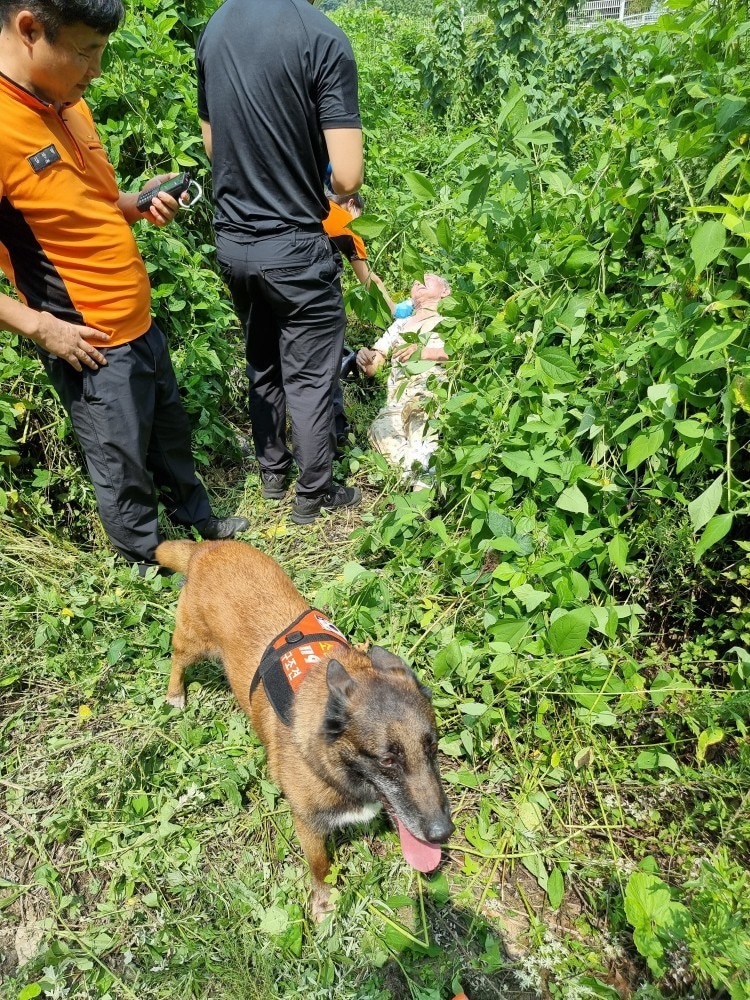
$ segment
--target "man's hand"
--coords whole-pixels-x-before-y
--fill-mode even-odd
[[[31,339],[45,350],[68,362],[76,371],[81,372],[84,365],[94,371],[107,362],[105,357],[89,340],[96,339],[105,343],[111,339],[111,335],[84,326],[80,326],[63,321],[46,312],[40,312],[38,327]]]
[[[141,214],[155,225],[161,227],[172,221],[176,215],[179,208],[179,202],[172,196],[161,191],[153,199],[147,212]],[[155,187],[167,180],[177,176],[176,172],[154,176],[140,191],[144,191]]]
[[[362,348],[357,354],[357,365],[361,372],[369,377],[374,376],[377,370],[382,367],[385,362],[385,356],[380,352],[372,349]]]
[[[163,192],[154,196],[148,210],[142,213],[137,209],[137,199],[139,194],[145,191],[153,189],[163,182],[176,176],[177,172],[171,172],[158,175],[150,179],[142,188],[140,192],[134,193],[120,193],[118,204],[127,222],[132,224],[142,219],[147,219],[153,224],[160,227],[165,225],[173,220],[179,208],[179,202],[172,196]],[[180,197],[187,198],[187,192]]]

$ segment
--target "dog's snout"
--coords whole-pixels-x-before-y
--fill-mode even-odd
[[[443,843],[449,839],[456,828],[450,817],[451,816],[447,814],[438,816],[429,821],[426,827],[427,838],[430,843]]]

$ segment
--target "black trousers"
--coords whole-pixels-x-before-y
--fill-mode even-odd
[[[152,563],[155,548],[162,539],[158,527],[157,489],[170,519],[177,524],[201,529],[213,514],[205,488],[196,475],[192,456],[190,424],[181,402],[165,336],[155,323],[144,335],[127,344],[103,350],[108,363],[95,371],[85,368],[77,373],[67,362],[47,352],[39,352],[51,382],[69,414],[94,486],[101,520],[112,545],[130,562]]]
[[[335,437],[332,400],[339,372],[346,322],[346,317],[340,283],[340,261],[333,257],[328,238],[321,230],[313,232],[294,231],[241,243],[219,234],[217,240],[218,260],[245,334],[250,413],[256,456],[263,471],[286,473],[294,457],[298,466],[297,495],[317,497],[331,487]],[[291,416],[293,455],[286,442],[286,412]]]

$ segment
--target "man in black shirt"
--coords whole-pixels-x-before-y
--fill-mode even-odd
[[[322,182],[329,161],[332,168],[331,183],[336,194],[354,193],[361,185],[363,168],[356,65],[349,42],[339,28],[305,0],[227,0],[211,18],[198,43],[196,55],[199,85],[198,108],[206,150],[213,163],[218,261],[244,330],[254,443],[261,470],[262,491],[265,498],[283,498],[292,457],[286,441],[287,406],[292,419],[294,456],[299,469],[292,519],[301,525],[313,521],[322,511],[352,506],[361,500],[360,490],[332,484],[332,468],[335,445],[332,400],[343,344],[346,320],[340,282],[340,267],[321,224],[329,209]]]

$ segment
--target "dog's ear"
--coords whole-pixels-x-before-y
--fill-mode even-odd
[[[327,665],[326,677],[329,693],[340,700],[347,701],[350,697],[356,685],[356,683],[337,659],[330,659]]]
[[[403,659],[380,646],[373,646],[370,651],[370,658],[373,665],[376,669],[385,672],[398,670],[405,673],[413,678],[420,691],[428,700],[432,700],[432,691],[420,683],[413,671]]]
[[[339,661],[332,659],[327,664],[326,677],[329,695],[323,720],[323,735],[329,741],[336,740],[345,730],[349,721],[349,714],[348,703],[356,684]]]
[[[398,670],[412,673],[406,662],[396,655],[384,648],[379,646],[373,646],[369,653],[372,664],[377,670],[386,671]]]

